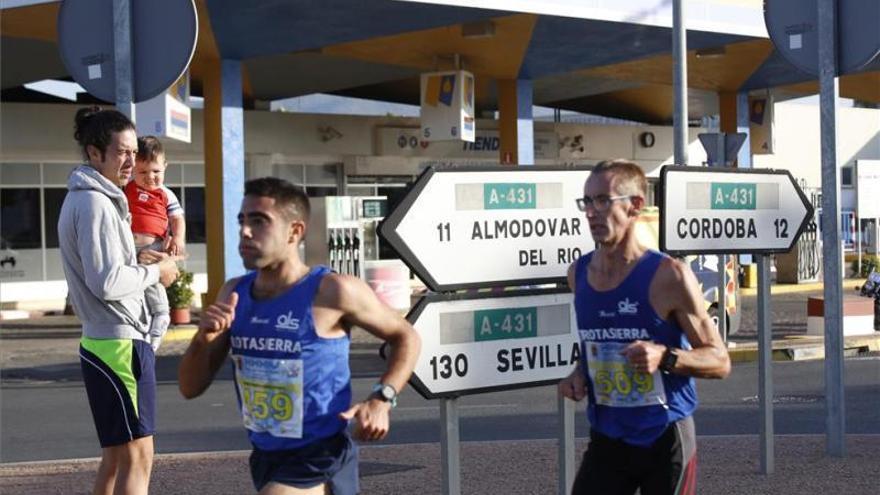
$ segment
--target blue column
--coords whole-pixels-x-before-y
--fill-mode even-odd
[[[222,173],[223,243],[224,271],[226,279],[243,275],[245,271],[238,249],[238,228],[237,216],[240,210],[243,193],[245,176],[242,67],[241,61],[223,59],[221,64],[222,107],[221,112],[222,156]]]
[[[752,163],[750,139],[750,109],[748,101],[748,92],[738,92],[736,96],[736,118],[737,132],[746,134],[746,138],[737,155],[737,168],[752,168]]]

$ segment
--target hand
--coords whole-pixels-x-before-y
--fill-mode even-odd
[[[227,297],[225,301],[217,301],[210,306],[202,313],[199,326],[199,334],[207,341],[212,341],[222,332],[228,330],[231,326],[235,318],[235,310],[238,300],[238,294],[232,291]]]
[[[338,416],[342,419],[347,420],[355,419],[356,423],[353,436],[358,440],[367,441],[373,441],[385,438],[389,430],[390,421],[389,414],[391,407],[391,403],[377,399],[370,399],[356,404]]]
[[[179,275],[179,270],[177,264],[177,262],[180,258],[176,256],[169,256],[158,263],[160,274],[160,282],[163,286],[168,287],[176,280]]]
[[[637,340],[631,343],[620,352],[635,371],[644,372],[650,374],[655,372],[658,368],[663,355],[666,350],[666,346],[648,341]]]
[[[579,366],[568,376],[559,382],[558,389],[560,394],[569,399],[576,401],[582,400],[586,395],[586,380]]]
[[[163,248],[168,254],[172,255],[183,256],[185,253],[185,243],[184,239],[176,237],[167,237],[164,242]]]
[[[154,264],[168,258],[169,254],[162,252],[149,249],[142,249],[138,254],[138,262],[145,265]]]

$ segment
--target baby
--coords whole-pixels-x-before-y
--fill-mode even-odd
[[[163,185],[166,166],[165,154],[161,142],[153,136],[138,138],[138,149],[132,181],[127,184],[124,190],[127,198],[132,219],[131,224],[135,245],[138,250],[149,249],[166,252],[172,255],[183,255],[185,248],[185,227],[184,212],[175,194],[168,188]],[[166,292],[163,286],[158,283],[145,290],[145,297],[152,319],[150,330],[150,343],[156,351],[170,323],[170,310]]]

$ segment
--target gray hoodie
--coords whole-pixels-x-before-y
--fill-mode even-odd
[[[68,192],[62,207],[58,224],[58,233],[63,266],[72,303],[83,326],[83,335],[93,338],[115,338],[145,340],[149,329],[150,317],[144,298],[144,289],[160,281],[158,265],[138,265],[130,226],[130,216],[126,198],[122,190],[90,166],[82,165],[73,170],[68,180]]]

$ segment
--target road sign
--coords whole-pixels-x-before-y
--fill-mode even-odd
[[[765,22],[771,40],[777,49],[788,62],[808,74],[817,75],[819,71],[818,0],[764,0]],[[880,54],[880,30],[877,23],[880,18],[880,3],[875,0],[837,0],[838,74],[853,73],[864,67]]]
[[[732,164],[737,158],[738,152],[748,135],[745,133],[701,133],[697,135],[707,154],[707,164],[710,166],[726,166]]]
[[[131,1],[132,27],[133,102],[145,101],[162,93],[178,80],[188,66],[195,51],[198,23],[195,6],[192,0]],[[92,95],[104,101],[115,102],[116,76],[114,57],[114,45],[113,2],[105,0],[65,0],[60,6],[58,16],[59,52],[71,77]]]
[[[568,375],[578,361],[580,353],[571,293],[565,289],[521,291],[507,294],[453,295],[434,294],[423,297],[406,316],[421,336],[422,349],[411,380],[412,386],[426,399],[442,398],[553,383]]]
[[[789,252],[813,215],[813,208],[789,172],[784,170],[687,167],[665,166],[661,171],[660,250],[677,254],[700,253],[733,254]]]
[[[397,252],[405,263],[435,292],[475,287],[563,282],[570,264],[582,254],[592,250],[594,245],[583,213],[577,209],[575,199],[583,195],[583,186],[589,174],[589,167],[458,167],[427,168],[402,201],[379,227],[380,234]]]

